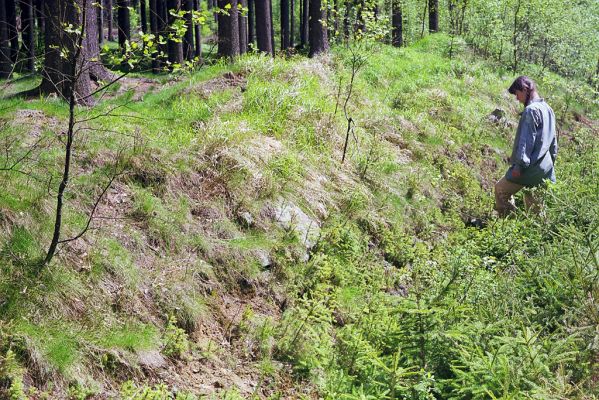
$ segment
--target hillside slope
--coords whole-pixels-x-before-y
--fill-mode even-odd
[[[337,49],[327,58],[309,60],[299,56],[288,59],[246,56],[231,65],[217,64],[192,75],[152,82],[133,77],[108,94],[94,110],[79,109],[80,119],[104,115],[80,124],[75,150],[74,176],[69,186],[63,238],[78,234],[106,183],[117,176],[97,208],[90,230],[79,240],[67,243],[50,266],[38,272],[36,266],[51,238],[56,185],[60,177],[66,106],[54,99],[0,101],[2,128],[0,179],[0,393],[39,398],[161,398],[291,398],[369,399],[597,398],[597,329],[599,322],[597,276],[599,254],[598,103],[584,87],[549,74],[536,77],[542,94],[555,110],[561,127],[558,184],[539,190],[545,204],[541,216],[520,213],[507,221],[492,217],[492,185],[503,173],[520,108],[506,91],[514,75],[472,57],[465,49],[451,60],[446,56],[447,37],[431,36],[409,48]],[[344,164],[341,160],[347,126],[344,110],[355,123]],[[345,111],[352,62],[357,56],[364,65],[357,73]],[[8,89],[14,91],[36,83],[24,79]]]

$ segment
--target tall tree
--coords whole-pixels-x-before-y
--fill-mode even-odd
[[[218,55],[222,57],[228,57],[232,58],[239,55],[239,33],[238,4],[237,0],[219,0],[218,5],[224,12],[219,14],[218,19]]]
[[[99,7],[97,7],[97,23],[98,37],[97,39],[99,44],[102,45],[104,41],[104,11],[103,2],[104,1],[100,0],[98,4],[99,4]]]
[[[24,58],[24,69],[31,72],[34,71],[35,63],[35,43],[34,28],[35,22],[34,13],[33,0],[20,0],[22,32],[22,43],[21,52]]]
[[[167,0],[166,20],[168,21],[169,39],[167,43],[168,55],[168,59],[171,64],[183,64],[183,48],[181,40],[177,37],[177,33],[175,29],[176,15],[181,10],[181,0]]]
[[[114,23],[113,4],[113,0],[105,0],[105,18],[107,25],[107,37],[110,41],[114,40]]]
[[[294,47],[295,45],[295,2],[294,0],[290,0],[290,40],[289,47]]]
[[[401,47],[403,44],[403,21],[401,0],[393,0],[392,5],[392,42],[393,46],[397,47]]]
[[[10,58],[13,64],[17,59],[19,48],[19,39],[17,25],[17,16],[15,0],[3,0],[6,5],[6,17],[8,32],[8,36],[10,43]]]
[[[433,33],[438,32],[439,28],[439,0],[429,0],[428,9],[429,7],[429,32]]]
[[[202,25],[198,23],[194,23],[195,35],[195,56],[199,58],[201,61],[202,55],[202,37],[201,35]],[[201,9],[201,0],[194,0],[194,10],[200,13]]]
[[[239,24],[239,42],[240,54],[245,54],[248,49],[248,18],[247,13],[238,12]],[[247,0],[239,0],[239,3],[242,9],[247,9],[248,5]]]
[[[113,74],[108,71],[102,63],[100,57],[100,49],[98,39],[98,21],[97,16],[98,12],[101,8],[100,4],[93,0],[78,0],[87,6],[85,17],[85,36],[83,40],[84,51],[83,55],[86,71],[90,78],[96,81],[108,81],[113,79]]]
[[[255,0],[248,0],[248,43],[249,45],[253,45],[255,41]]]
[[[125,49],[125,45],[126,41],[130,41],[131,36],[130,15],[130,0],[117,0],[117,4],[118,10],[117,9],[118,25],[118,41],[121,49]]]
[[[6,13],[6,4],[2,1],[0,4],[0,78],[9,78],[11,73],[12,65],[10,58],[10,45],[8,29],[8,25]]]
[[[326,10],[323,6],[322,0],[310,0],[310,15],[309,26],[310,30],[309,35],[310,47],[309,56],[312,57],[318,54],[328,51],[329,47],[327,32],[325,25],[326,21]]]
[[[194,7],[193,0],[182,0],[182,7],[185,12],[184,18],[185,22],[186,30],[183,39],[183,55],[186,60],[193,60],[195,53],[194,47],[193,16],[192,12]]]
[[[143,33],[148,33],[147,11],[147,0],[140,0],[140,27]]]
[[[289,5],[289,0],[280,0],[280,13],[281,35],[281,49],[284,50],[288,49],[290,46],[290,28]]]
[[[271,4],[271,0],[255,0],[255,13],[256,21],[255,25],[256,29],[257,45],[259,51],[271,54],[274,54],[274,49],[272,45],[272,22],[270,8]]]
[[[299,0],[301,2],[300,28],[300,45],[304,48],[308,45],[309,33],[309,23],[308,23],[310,15],[309,12],[309,0]]]
[[[161,17],[158,2],[161,0],[149,0],[149,8],[150,26],[150,30],[155,37],[158,41],[159,31],[159,21]],[[152,72],[156,73],[160,72],[160,59],[157,52],[152,54]]]

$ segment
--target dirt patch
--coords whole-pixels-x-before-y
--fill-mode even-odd
[[[243,92],[245,89],[247,84],[247,80],[243,73],[236,73],[229,71],[222,75],[199,84],[195,85],[183,92],[185,94],[193,94],[203,98],[208,98],[215,92],[219,92],[227,89],[236,88],[240,88]]]

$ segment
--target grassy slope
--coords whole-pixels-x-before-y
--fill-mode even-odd
[[[425,398],[435,391],[440,397],[479,398],[488,390],[498,396],[590,396],[596,359],[591,347],[593,319],[585,310],[593,307],[592,253],[596,252],[597,128],[572,120],[572,107],[589,118],[599,119],[598,107],[559,78],[548,75],[538,83],[562,122],[559,184],[547,191],[547,212],[541,219],[522,215],[511,221],[493,221],[482,231],[463,227],[473,217],[490,218],[493,182],[501,175],[519,109],[504,91],[514,76],[462,54],[452,61],[444,57],[446,39],[438,36],[401,50],[384,47],[368,54],[367,65],[359,72],[348,111],[357,124],[347,163],[339,164],[346,124],[341,110],[334,114],[338,82],[348,83],[350,53],[339,49],[327,60],[243,58],[233,65],[215,65],[191,76],[160,85],[138,102],[133,91],[117,91],[91,111],[92,115],[119,106],[115,116],[92,121],[78,136],[75,173],[69,191],[64,236],[77,233],[116,160],[125,172],[108,193],[91,232],[63,249],[51,267],[35,276],[31,264],[41,255],[51,236],[53,199],[47,181],[57,182],[60,172],[60,137],[67,108],[55,100],[2,100],[2,120],[18,122],[2,132],[15,158],[40,136],[43,143],[21,167],[35,176],[0,171],[0,242],[2,247],[0,285],[0,356],[11,349],[24,373],[14,366],[6,377],[25,376],[25,383],[53,393],[91,391],[116,394],[122,381],[161,382],[197,393],[229,393],[236,387],[244,396],[313,395],[353,398],[395,396]],[[309,262],[304,262],[302,240],[293,229],[283,229],[273,219],[273,207],[282,197],[322,224],[321,236]],[[506,123],[492,124],[486,117],[497,107],[506,111]],[[266,253],[273,260],[267,268],[260,264]],[[172,315],[184,333],[167,322]],[[9,90],[34,84],[25,80]],[[252,214],[251,225],[240,215]],[[544,344],[531,350],[534,339]],[[42,110],[43,115],[18,110]]]

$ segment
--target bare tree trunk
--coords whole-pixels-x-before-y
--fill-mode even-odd
[[[272,33],[272,22],[270,10],[270,0],[255,0],[256,32],[258,51],[273,54],[272,39],[271,35]]]
[[[401,47],[403,44],[403,24],[401,0],[393,0],[392,7],[392,42],[393,46],[397,47]]]
[[[243,15],[242,13],[238,13],[239,24],[239,46],[240,54],[245,54],[248,49],[248,19],[247,15]],[[247,0],[239,0],[239,3],[243,9],[248,8],[248,4]]]
[[[100,47],[97,39],[99,35],[98,31],[99,29],[97,24],[98,20],[97,16],[99,11],[102,12],[99,4],[92,0],[82,0],[86,2],[88,9],[85,15],[86,21],[85,27],[86,31],[85,37],[83,41],[84,51],[83,55],[86,60],[86,65],[90,78],[96,81],[108,81],[114,78],[113,74],[108,71],[102,63],[100,59]]]
[[[119,45],[123,51],[125,49],[125,43],[130,40],[131,35],[130,20],[130,0],[117,0],[117,4],[118,10],[117,9],[118,19],[118,37]]]
[[[114,21],[113,4],[113,0],[105,0],[106,2],[106,8],[105,8],[107,15],[106,13],[107,29],[108,29],[107,33],[107,37],[109,41],[115,40],[114,39]]]
[[[167,10],[169,33],[173,38],[168,40],[167,44],[168,52],[168,59],[171,64],[183,64],[183,46],[180,40],[173,37],[177,35],[173,27],[176,21],[176,17],[171,14],[178,13],[181,8],[181,0],[168,0],[167,2],[168,10]]]
[[[185,19],[186,31],[183,38],[183,55],[186,60],[193,60],[195,54],[194,47],[193,17],[192,15],[193,7],[193,0],[183,0],[182,3],[183,10],[186,12],[184,19]]]
[[[429,0],[429,32],[431,33],[435,33],[439,31],[439,0]]]
[[[295,2],[294,0],[290,0],[290,38],[289,47],[293,48],[295,45]]]
[[[301,19],[301,31],[300,38],[301,46],[305,48],[308,44],[309,36],[309,20],[310,16],[309,12],[310,4],[309,0],[301,0],[303,5]]]
[[[280,0],[280,12],[281,34],[281,49],[284,50],[288,49],[290,44],[290,35],[289,28],[290,24],[289,17],[289,0]]]
[[[321,0],[310,0],[310,18],[309,22],[310,30],[309,36],[310,42],[310,47],[309,56],[312,57],[318,54],[326,52],[329,50],[329,46],[326,27],[324,25],[326,22],[326,9],[324,8]]]
[[[141,26],[140,26],[143,33],[148,33],[147,10],[147,0],[140,0],[140,22]]]
[[[248,0],[248,44],[250,45],[254,44],[255,40],[255,20],[256,22],[255,13],[255,0]]]
[[[104,29],[104,11],[102,5],[103,1],[101,0],[99,1],[99,5],[97,8],[97,26],[98,36],[97,38],[99,45],[102,45],[104,41],[104,37],[103,33]]]
[[[16,7],[15,0],[3,0],[6,5],[6,16],[8,36],[10,43],[10,58],[13,64],[17,59],[19,48],[19,40],[17,26],[17,20]]]
[[[273,55],[276,53],[275,38],[274,22],[273,13],[273,4],[272,0],[268,0],[269,4],[270,17],[271,25],[270,23],[271,31],[271,44],[273,51]]]
[[[228,12],[219,14],[218,21],[218,56],[225,57],[233,58],[239,55],[239,22],[238,15],[237,0],[219,0],[219,7],[224,10],[227,5],[230,5]]]
[[[25,59],[24,62],[24,68],[26,71],[33,72],[35,67],[35,43],[34,28],[35,20],[34,15],[33,0],[20,0],[22,32],[22,40],[21,53]]]
[[[6,6],[4,2],[0,2],[0,78],[4,79],[10,77],[12,68],[12,63],[10,59],[10,45],[8,29],[8,25],[6,11]]]
[[[157,39],[159,35],[159,22],[160,14],[157,2],[161,0],[149,0],[150,26],[150,31]],[[160,61],[159,57],[157,53],[152,53],[152,73],[160,73]]]
[[[196,23],[194,27],[195,31],[195,55],[200,61],[202,58],[202,45],[201,40],[202,42],[201,31],[202,27],[201,25]],[[194,10],[198,12],[202,11],[201,10],[201,0],[194,0]]]

